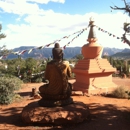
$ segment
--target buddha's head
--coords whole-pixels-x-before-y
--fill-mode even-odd
[[[59,43],[55,43],[54,49],[55,48],[60,48],[60,47]]]

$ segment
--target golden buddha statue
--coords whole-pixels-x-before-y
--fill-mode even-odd
[[[42,97],[43,98],[40,104],[45,104],[45,102],[52,104],[53,104],[60,101],[61,106],[62,105],[65,104],[62,102],[66,102],[66,100],[72,103],[72,99],[70,97],[72,89],[72,85],[68,82],[68,77],[72,76],[71,75],[71,69],[68,61],[63,61],[63,51],[60,47],[58,43],[56,43],[54,48],[52,49],[53,59],[52,61],[48,62],[46,68],[44,78],[49,81],[48,83],[43,85],[39,87],[40,94]],[[50,102],[46,100],[51,100]]]

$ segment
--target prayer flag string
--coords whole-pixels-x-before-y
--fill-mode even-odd
[[[66,49],[66,46],[68,46],[77,38],[86,30],[87,30],[88,27],[85,28],[80,30],[71,34],[72,35],[65,36],[58,40],[56,40],[53,42],[46,45],[44,45],[37,47],[26,50],[24,50],[16,52],[12,52],[9,54],[14,54],[19,56],[25,53],[26,52],[28,52],[29,55],[33,50],[38,49],[42,49],[46,47],[49,47],[51,45],[57,43],[55,42],[60,42],[62,40],[66,38],[68,38],[73,35],[77,34],[74,38],[70,39],[72,40],[70,41],[65,45],[61,48]],[[130,41],[129,41],[124,37],[118,37],[115,35],[97,26],[95,26],[98,30],[107,34],[110,36],[111,36],[117,39],[121,39],[121,42],[126,43],[130,45]],[[4,56],[6,55],[2,56],[1,55],[0,59],[6,58],[7,56],[8,55]],[[0,48],[0,50],[2,50],[6,47],[4,46]]]

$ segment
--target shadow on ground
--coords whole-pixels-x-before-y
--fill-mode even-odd
[[[30,92],[19,92],[18,94],[23,97],[27,96],[31,96],[32,93]]]
[[[52,126],[47,128],[49,129],[57,129],[57,128],[65,130],[72,130],[70,129],[76,130],[80,130],[78,129],[85,130],[117,130],[115,129],[122,130],[129,130],[130,128],[130,112],[125,107],[119,108],[118,109],[116,105],[104,104],[106,105],[101,105],[98,103],[89,103],[88,106],[90,110],[91,116],[91,121],[86,120],[86,121],[83,122],[78,124],[74,124],[67,126],[55,126],[52,128]],[[27,127],[25,128],[31,127],[22,122],[21,116],[21,112],[23,108],[24,107],[13,107],[11,108],[0,108],[0,124],[1,124],[6,127],[8,127],[15,126],[16,128],[19,127]],[[45,126],[31,126],[33,129],[33,127],[36,128],[36,127],[40,129],[44,129]]]

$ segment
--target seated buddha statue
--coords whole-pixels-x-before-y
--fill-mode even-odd
[[[71,90],[72,92],[72,87],[70,83],[68,81],[68,77],[72,76],[71,75],[71,69],[68,61],[63,61],[63,51],[60,47],[58,43],[57,42],[52,50],[53,60],[47,63],[44,78],[49,82],[39,87],[39,91],[42,98],[42,100],[40,104],[42,105],[42,103],[48,102],[49,105],[49,101],[53,104],[55,103],[53,102],[60,101],[62,105],[63,103],[62,101],[64,100],[65,103],[65,100],[72,102],[72,100],[70,100]]]

